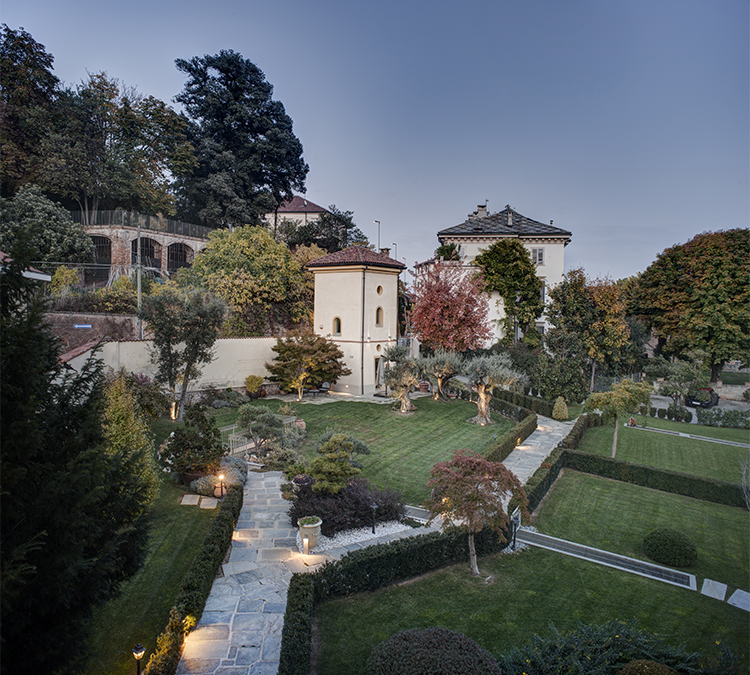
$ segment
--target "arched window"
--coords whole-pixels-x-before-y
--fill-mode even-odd
[[[338,316],[333,319],[333,332],[332,330],[333,335],[341,335],[341,320]]]
[[[378,307],[376,310],[376,326],[383,326],[383,311],[382,307]]]

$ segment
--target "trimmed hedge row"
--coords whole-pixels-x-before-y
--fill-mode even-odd
[[[486,455],[486,459],[493,462],[503,462],[513,450],[524,440],[536,430],[537,426],[537,414],[531,413],[512,429],[499,438],[492,446]]]
[[[305,675],[309,674],[312,619],[313,608],[320,602],[337,597],[373,590],[464,560],[468,560],[468,539],[465,531],[458,528],[376,545],[352,552],[338,561],[328,563],[314,573],[293,575],[288,589],[287,604],[282,634],[279,675]],[[474,537],[477,555],[484,555],[502,550],[504,546],[496,533],[486,530]]]
[[[552,485],[559,475],[564,466],[563,458],[565,450],[558,446],[540,466],[527,481],[524,487],[528,500],[528,506],[529,512],[533,512],[548,492]]]
[[[493,398],[499,399],[513,404],[514,405],[526,408],[546,417],[553,418],[554,403],[538,397],[530,396],[517,392],[513,392],[503,389],[495,388],[493,391]]]
[[[534,413],[534,411],[524,407],[502,399],[493,396],[490,403],[490,409],[506,417],[520,421]],[[459,389],[457,393],[459,398],[474,403],[477,401],[477,394],[471,390],[465,389]]]
[[[705,501],[746,508],[741,485],[733,483],[642,465],[625,462],[621,460],[584,453],[576,450],[566,450],[563,459],[564,466],[583,472],[662,491],[691,497]]]
[[[561,447],[568,449],[576,449],[584,435],[587,429],[593,426],[601,426],[602,422],[601,416],[596,414],[584,413],[576,420],[571,430],[565,438],[560,443]]]
[[[183,580],[174,605],[171,609],[169,622],[162,633],[157,639],[157,648],[150,658],[143,675],[174,675],[178,666],[185,635],[199,620],[215,579],[232,539],[232,534],[243,504],[243,486],[228,486],[226,496],[199,550]]]

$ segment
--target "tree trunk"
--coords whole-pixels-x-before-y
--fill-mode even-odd
[[[472,575],[477,576],[481,575],[478,569],[474,538],[474,533],[469,532],[468,537],[470,565]]]
[[[615,416],[614,419],[615,426],[614,433],[611,458],[615,458],[617,446],[619,426],[619,420],[617,416]]]
[[[182,385],[182,389],[179,404],[177,420],[181,421],[183,420],[185,403],[192,367],[192,363],[186,363]]]
[[[593,360],[592,363],[591,377],[590,386],[590,392],[594,392],[595,384],[595,382],[596,360]]]
[[[434,393],[433,398],[436,400],[447,400],[448,397],[445,391],[446,384],[452,379],[453,375],[445,377],[436,377],[437,385],[436,390]]]
[[[478,385],[477,390],[478,398],[476,403],[478,412],[476,417],[473,418],[469,421],[484,426],[493,424],[491,417],[490,403],[491,399],[490,390],[486,385]]]
[[[710,382],[715,384],[718,380],[720,373],[726,361],[722,360],[711,364],[711,369]]]
[[[401,403],[400,412],[403,413],[411,412],[414,408],[410,398],[408,387],[399,394],[399,398]]]

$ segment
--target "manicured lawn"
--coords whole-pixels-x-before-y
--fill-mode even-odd
[[[737,428],[714,427],[695,424],[690,424],[672,421],[655,417],[635,415],[639,425],[668,430],[695,435],[750,444],[750,430]],[[695,420],[695,409],[691,409]]]
[[[362,402],[335,402],[316,405],[311,403],[294,403],[296,415],[306,421],[307,436],[299,451],[306,461],[313,459],[318,438],[330,428],[355,436],[368,445],[373,454],[356,457],[363,465],[363,476],[376,486],[389,488],[400,492],[408,504],[420,504],[429,494],[427,487],[429,472],[436,462],[449,460],[457,449],[469,448],[483,454],[493,441],[515,425],[513,421],[494,414],[493,418],[497,423],[486,428],[466,422],[476,414],[476,405],[460,400],[448,402],[434,401],[427,397],[415,398],[416,411],[411,415],[403,416],[392,410],[390,405]],[[277,411],[282,402],[272,399],[256,403]]]
[[[468,563],[447,568],[401,585],[321,605],[315,612],[321,636],[319,675],[362,672],[367,656],[374,645],[402,629],[440,625],[465,633],[496,655],[528,642],[530,634],[551,635],[550,624],[562,631],[575,629],[578,624],[637,619],[639,627],[662,635],[667,641],[714,657],[717,653],[716,641],[725,642],[747,667],[750,618],[746,612],[691,591],[539,549],[530,549],[519,554],[490,556],[480,561],[481,580],[470,577]],[[600,479],[568,472],[557,484],[540,511],[538,521],[539,531],[637,557],[642,533],[661,523],[675,524],[675,518],[698,544],[701,558],[692,572],[728,583],[748,588],[748,512]],[[495,576],[491,584],[483,582],[488,575]]]
[[[731,385],[744,385],[748,382],[750,382],[750,374],[737,372],[721,371],[719,378],[724,384]]]
[[[741,479],[741,462],[748,457],[748,449],[682,437],[629,428],[621,425],[618,436],[617,459],[633,463],[656,467],[738,483]],[[748,443],[748,430],[698,426],[648,418],[647,424],[651,427],[672,429],[676,431]],[[577,450],[607,457],[611,456],[611,449],[614,427],[610,425],[588,429]],[[644,419],[639,417],[639,423]]]

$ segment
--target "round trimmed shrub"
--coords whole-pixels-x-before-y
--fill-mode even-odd
[[[683,421],[687,423],[691,423],[693,417],[692,412],[686,410],[684,414]]]
[[[569,419],[568,410],[564,397],[560,396],[556,400],[554,406],[552,415],[553,419],[560,421],[565,421]]]
[[[493,656],[465,635],[440,627],[432,627],[423,630],[415,629],[402,631],[374,647],[368,659],[366,669],[367,675],[454,675],[458,673],[465,675],[501,675],[501,670]]]
[[[686,535],[679,531],[667,528],[661,528],[653,531],[644,538],[643,549],[646,556],[658,563],[674,567],[687,567],[693,564],[697,558],[697,547]]]
[[[665,665],[653,661],[640,659],[632,661],[626,664],[621,671],[621,675],[677,675],[677,671]]]
[[[657,413],[659,418],[661,419],[665,419],[667,415],[667,410],[663,408],[658,408]]]

